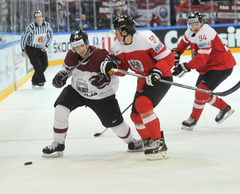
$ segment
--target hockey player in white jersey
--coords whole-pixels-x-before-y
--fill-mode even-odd
[[[116,18],[113,23],[117,40],[113,43],[111,53],[115,57],[119,69],[127,71],[129,69],[139,74],[147,76],[147,79],[142,78],[138,78],[137,85],[137,90],[135,95],[132,109],[131,118],[134,123],[137,130],[144,142],[145,150],[145,157],[150,160],[154,160],[167,158],[167,148],[163,132],[160,127],[160,121],[153,109],[159,104],[171,86],[160,82],[157,80],[162,79],[172,81],[172,76],[171,69],[174,64],[174,55],[159,39],[153,32],[149,30],[144,32],[135,30],[135,21],[129,16],[123,15]],[[113,73],[111,70],[113,64],[107,62],[101,66],[101,71],[107,75]],[[123,74],[117,73],[115,74],[123,77]]]
[[[229,76],[232,72],[236,62],[228,47],[220,38],[215,30],[207,24],[203,22],[203,16],[201,12],[197,11],[189,13],[187,22],[189,27],[184,34],[182,39],[178,45],[173,51],[175,55],[175,61],[176,61],[174,70],[173,75],[180,77],[185,73],[191,71],[191,69],[195,69],[200,74],[197,80],[196,85],[197,88],[212,91]],[[215,118],[216,123],[220,123],[222,122],[231,115],[235,111],[224,100],[216,96],[196,91],[195,95],[195,99],[193,105],[192,113],[188,119],[182,122],[182,130],[192,130],[197,123],[203,110],[206,103],[210,104],[210,105],[219,109],[219,113]],[[189,46],[191,47],[192,55],[192,59],[188,62],[179,64],[179,60],[180,56]]]
[[[53,80],[53,84],[57,89],[62,87],[66,84],[67,78],[71,76],[71,85],[66,86],[61,93],[54,104],[55,110],[53,129],[53,142],[50,146],[46,146],[42,151],[43,153],[42,157],[47,157],[62,156],[65,148],[65,140],[69,125],[68,124],[68,119],[71,112],[72,111],[79,107],[87,106],[93,110],[99,118],[103,126],[111,128],[113,132],[126,143],[128,144],[128,152],[143,151],[142,140],[138,140],[134,139],[130,128],[123,119],[117,100],[115,97],[115,93],[118,87],[118,76],[107,76],[100,72],[100,65],[105,61],[111,62],[109,53],[104,49],[100,49],[89,45],[88,35],[85,31],[81,30],[78,31],[73,31],[70,37],[70,41],[72,48],[67,54],[64,61],[63,69],[57,73]],[[84,59],[86,60],[76,68],[73,68],[83,60]],[[70,74],[69,71],[73,71]]]

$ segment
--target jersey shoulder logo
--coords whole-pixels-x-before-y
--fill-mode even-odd
[[[163,44],[159,43],[154,49],[157,53],[161,51],[164,46]]]

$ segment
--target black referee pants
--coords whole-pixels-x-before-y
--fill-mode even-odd
[[[33,85],[37,85],[38,83],[42,83],[46,82],[45,75],[44,77],[44,72],[48,66],[48,60],[47,53],[42,51],[41,50],[41,49],[36,48],[28,46],[26,47],[26,51],[31,63],[32,64],[35,71],[33,76],[32,79],[32,83]]]

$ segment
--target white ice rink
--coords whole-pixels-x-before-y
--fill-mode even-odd
[[[128,153],[126,144],[121,141],[111,130],[107,130],[101,137],[92,136],[97,132],[105,130],[96,116],[89,108],[79,108],[71,113],[69,121],[69,129],[66,141],[66,149],[62,158],[45,159],[41,157],[41,149],[52,142],[52,130],[54,109],[53,104],[62,89],[56,89],[51,84],[52,78],[61,66],[54,66],[47,69],[46,74],[47,82],[44,89],[32,89],[30,80],[22,87],[0,103],[0,194],[7,194],[95,194],[157,194],[240,194],[240,89],[234,93],[223,98],[235,109],[235,113],[219,126],[214,120],[219,111],[207,104],[197,125],[192,132],[180,130],[181,122],[189,117],[194,99],[194,91],[173,86],[155,110],[160,119],[161,127],[165,134],[169,158],[161,161],[147,161],[143,153]],[[136,86],[136,77],[126,76],[120,79],[120,85],[116,96],[123,111],[132,101]],[[240,73],[240,54],[234,54],[238,64],[231,75],[215,92],[225,91],[238,82]],[[174,82],[195,86],[197,73],[193,71],[180,79],[174,77]],[[130,108],[123,116],[132,129],[137,139],[139,137],[130,118]],[[33,165],[23,166],[26,161],[32,161]],[[182,60],[189,61],[189,56],[183,56]]]

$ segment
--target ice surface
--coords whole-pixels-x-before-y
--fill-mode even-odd
[[[32,89],[30,80],[23,86],[0,103],[0,193],[7,194],[31,194],[35,193],[48,194],[73,194],[77,193],[88,194],[138,194],[142,193],[147,194],[157,193],[168,194],[235,194],[240,193],[240,109],[240,90],[223,98],[228,103],[235,109],[235,113],[227,120],[221,124],[217,124],[214,120],[219,111],[207,104],[197,125],[192,132],[180,130],[181,122],[189,117],[194,99],[194,91],[173,86],[165,97],[155,110],[160,119],[161,127],[164,132],[168,149],[169,159],[160,161],[147,161],[143,153],[128,153],[126,144],[116,136],[112,131],[108,129],[101,137],[92,137],[96,132],[100,132],[105,129],[101,124],[96,115],[88,108],[79,108],[71,113],[69,121],[69,128],[64,157],[51,159],[41,158],[41,149],[52,142],[52,129],[54,109],[53,104],[62,89],[56,89],[51,85],[51,81],[56,72],[61,69],[60,66],[48,67],[46,72],[47,82],[44,89]],[[123,111],[132,101],[135,91],[137,78],[129,76],[121,77],[117,98]],[[238,64],[234,69],[233,73],[215,92],[225,91],[238,82],[240,73],[240,54],[234,54]],[[174,78],[174,82],[194,86],[198,74],[193,71],[182,78]],[[130,108],[123,116],[132,129],[136,137],[139,137],[130,118]],[[26,161],[32,161],[33,165],[23,166]],[[182,56],[182,61],[188,61],[190,56]]]

